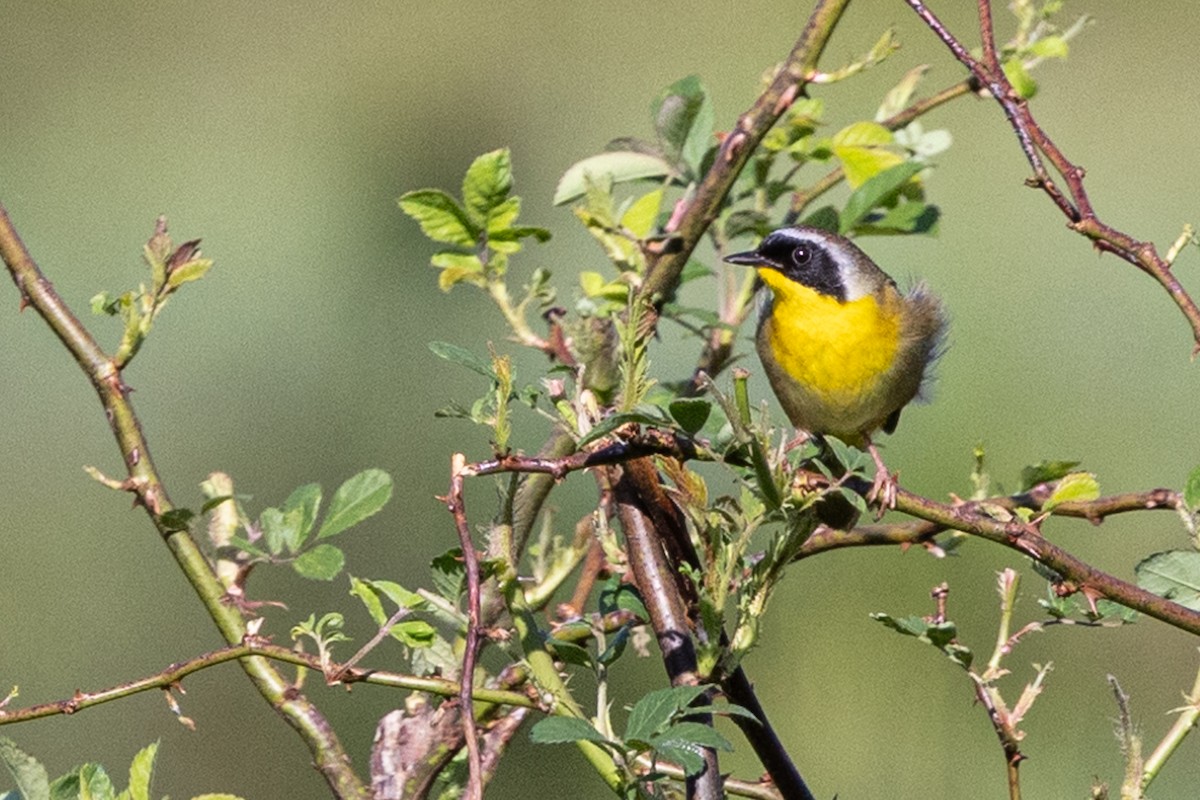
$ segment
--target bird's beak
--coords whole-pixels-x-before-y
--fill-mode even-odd
[[[724,258],[726,262],[738,265],[748,266],[752,267],[765,266],[766,262],[762,256],[756,251],[748,251],[729,255]]]

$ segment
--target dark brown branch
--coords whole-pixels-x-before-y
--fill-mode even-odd
[[[650,618],[671,686],[698,686],[701,682],[686,601],[681,585],[685,581],[672,563],[681,564],[682,558],[669,559],[667,551],[673,540],[677,549],[679,531],[664,530],[663,516],[677,511],[662,491],[656,469],[646,458],[626,463],[612,482],[618,517],[624,532],[629,564]],[[700,749],[706,766],[700,774],[687,778],[687,796],[699,800],[717,800],[724,796],[716,751],[709,746]],[[697,721],[712,725],[712,714],[697,715]]]
[[[1068,219],[1070,228],[1091,240],[1098,250],[1113,254],[1144,271],[1159,283],[1184,315],[1191,327],[1194,341],[1193,353],[1200,352],[1200,307],[1174,276],[1171,266],[1150,242],[1142,242],[1100,221],[1094,211],[1084,185],[1085,170],[1070,161],[1034,118],[1025,99],[1020,97],[1004,74],[994,39],[990,0],[978,0],[983,61],[974,58],[966,47],[921,0],[905,0],[908,4],[1000,105],[1016,135],[1034,174],[1028,185],[1042,189]],[[1067,187],[1067,193],[1061,189],[1045,167],[1046,160],[1053,166]]]

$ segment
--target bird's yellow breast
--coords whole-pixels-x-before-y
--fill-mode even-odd
[[[761,332],[778,367],[791,379],[824,404],[849,411],[865,404],[870,405],[886,388],[879,384],[894,365],[900,341],[901,299],[896,291],[884,292],[882,301],[873,294],[845,302],[787,278],[776,270],[762,269],[758,272],[774,294],[772,311]]]

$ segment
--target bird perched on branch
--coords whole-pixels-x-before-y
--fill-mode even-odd
[[[895,506],[896,483],[871,438],[877,430],[893,433],[903,408],[919,394],[931,363],[937,357],[946,324],[940,301],[920,284],[906,293],[861,250],[846,237],[809,227],[785,227],[767,235],[756,250],[729,255],[726,262],[753,267],[772,294],[761,307],[756,337],[757,350],[771,385],[793,426],[813,434],[834,436],[871,454],[877,469],[868,502],[878,502],[881,509]]]

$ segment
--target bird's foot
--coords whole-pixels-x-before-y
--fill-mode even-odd
[[[895,508],[898,486],[896,475],[890,471],[884,463],[881,456],[873,443],[867,443],[868,450],[875,463],[876,471],[872,486],[866,497],[868,504],[877,506],[876,515],[877,519],[881,518],[885,512]]]

